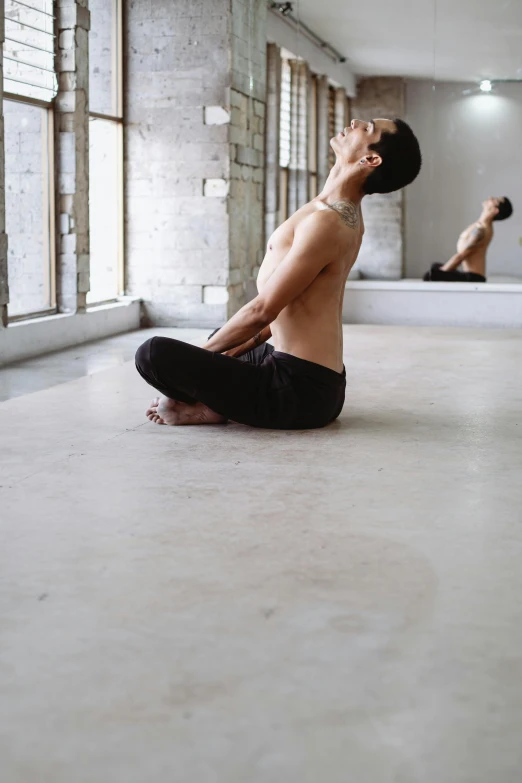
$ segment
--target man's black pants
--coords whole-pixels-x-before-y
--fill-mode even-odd
[[[423,280],[426,281],[438,281],[461,282],[486,282],[486,278],[484,276],[470,272],[461,272],[457,270],[447,271],[440,269],[444,264],[436,263],[431,266],[430,270],[424,275]]]
[[[163,337],[153,337],[145,342],[136,352],[136,367],[143,379],[166,397],[191,404],[202,402],[212,410],[236,422],[256,427],[283,429],[303,429],[323,427],[338,417],[344,404],[346,373],[338,373],[321,365],[300,359],[288,354],[275,351],[271,345],[266,343],[238,358],[229,357],[176,340]]]

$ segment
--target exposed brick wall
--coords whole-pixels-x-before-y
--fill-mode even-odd
[[[403,230],[403,190],[389,194],[376,194],[366,197],[363,202],[363,212],[366,231],[357,262],[355,267],[362,277],[372,279],[400,279],[402,275],[404,250]],[[404,117],[405,111],[405,84],[403,79],[394,77],[374,77],[363,79],[359,82],[357,95],[352,101],[351,111],[352,117],[362,119]]]
[[[86,295],[89,289],[89,175],[88,152],[89,110],[88,94],[89,84],[88,53],[88,35],[90,20],[87,0],[57,0],[57,38],[56,65],[59,89],[55,104],[55,147],[58,172],[57,185],[57,237],[58,241],[57,276],[57,297],[58,307],[61,312],[83,311],[86,306]]]
[[[7,306],[9,298],[9,294],[7,272],[7,236],[5,230],[5,195],[4,172],[4,131],[3,108],[3,52],[4,30],[4,3],[0,1],[0,13],[1,17],[0,22],[0,329],[7,327]]]
[[[128,291],[143,297],[148,321],[155,324],[198,324],[210,326],[223,322],[252,295],[251,280],[257,269],[263,246],[263,169],[266,19],[266,5],[259,0],[158,0],[130,0],[126,6],[126,84],[125,111],[126,240]]]
[[[251,282],[256,278],[262,258],[264,241],[264,139],[265,103],[232,89],[231,94],[230,194],[228,202],[229,218],[229,241],[230,259],[229,282],[229,317],[255,293]]]

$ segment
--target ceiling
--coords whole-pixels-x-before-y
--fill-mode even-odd
[[[347,64],[356,75],[390,75],[414,78],[434,78],[440,81],[476,81],[482,79],[522,79],[522,0],[320,0],[293,0],[293,14],[347,58]]]

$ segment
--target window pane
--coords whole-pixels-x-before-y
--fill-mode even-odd
[[[5,100],[4,104],[5,150],[6,230],[8,237],[8,279],[10,291],[9,316],[20,316],[51,308],[51,272],[49,240],[49,195],[47,129],[47,110],[36,106]]]
[[[116,16],[117,0],[90,0],[89,5],[91,20],[91,27],[89,35],[89,66],[90,70],[89,101],[91,111],[116,116],[120,116],[117,97],[117,37]]]
[[[280,167],[288,167],[290,160],[291,117],[291,69],[288,60],[282,59],[281,87],[280,118]]]
[[[121,216],[122,198],[121,175],[121,127],[118,123],[91,117],[89,125],[89,202],[90,224],[90,273],[91,287],[87,299],[89,303],[99,302],[114,298],[120,294],[120,286],[119,275],[121,247]]]
[[[329,138],[332,138],[335,134],[336,130],[335,125],[335,91],[333,87],[329,86],[328,97],[328,118]],[[331,169],[335,162],[335,154],[330,145],[329,150],[329,165]]]
[[[317,172],[317,77],[312,74],[310,84],[310,91],[308,96],[309,106],[309,132],[308,141],[309,145],[308,156],[308,168],[310,172]]]
[[[4,81],[4,90],[21,96],[37,98],[44,101],[51,101],[57,92],[57,81],[54,71],[54,35],[53,0],[26,0],[22,3],[15,0],[5,0]]]

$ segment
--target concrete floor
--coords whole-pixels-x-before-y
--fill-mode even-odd
[[[68,376],[55,354],[47,388],[0,404],[0,756],[4,783],[519,783],[522,760],[522,333],[354,326],[346,329],[347,402],[340,420],[325,430],[306,432],[255,431],[236,425],[178,429],[153,426],[142,418],[151,392],[126,360],[143,335],[127,335],[114,367],[101,350],[99,372],[51,387]],[[4,381],[21,367],[0,371]],[[21,375],[10,379],[22,395]],[[27,390],[36,388],[32,370]]]
[[[76,346],[37,358],[16,363],[7,367],[0,367],[0,402],[19,396],[38,391],[72,380],[120,365],[133,359],[137,347],[146,337],[156,334],[168,335],[173,331],[168,329],[157,329],[132,332],[114,337]],[[179,339],[197,343],[201,343],[210,330],[186,329],[176,329],[176,333]]]

